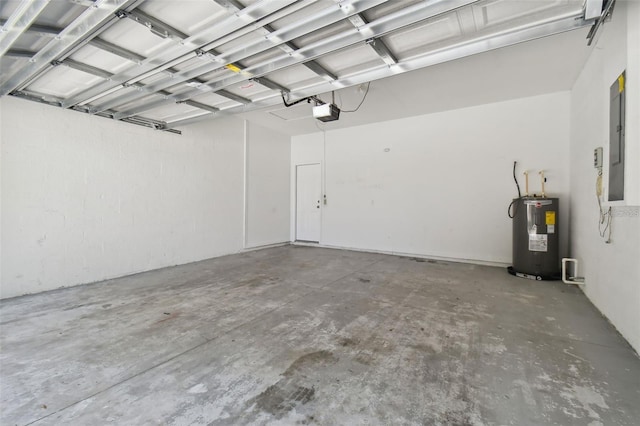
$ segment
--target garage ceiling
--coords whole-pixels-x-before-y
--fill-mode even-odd
[[[602,11],[602,0],[307,0],[29,0],[4,0],[0,5],[1,30],[0,35],[0,95],[11,95],[77,111],[172,132],[187,124],[224,115],[246,113],[290,101],[365,83],[499,48],[584,27],[597,21]]]

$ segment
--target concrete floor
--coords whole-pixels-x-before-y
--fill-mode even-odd
[[[1,339],[1,424],[116,425],[169,424],[183,425],[294,424],[347,425],[471,425],[494,424],[541,425],[637,425],[640,418],[640,360],[624,340],[576,288],[557,282],[536,282],[508,276],[505,269],[309,247],[286,246],[219,258],[84,286],[0,301]]]

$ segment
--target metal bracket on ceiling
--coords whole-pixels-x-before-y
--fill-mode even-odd
[[[112,93],[120,88],[122,82],[134,79],[140,80],[143,75],[151,75],[156,73],[157,63],[171,63],[177,61],[183,62],[195,56],[194,49],[184,47],[165,49],[158,54],[148,57],[134,71],[130,69],[118,73],[109,81],[98,84],[70,97],[63,102],[63,106],[67,108],[77,104],[85,104],[94,100]],[[208,27],[191,35],[190,40],[197,40],[198,47],[209,46],[222,37],[234,31],[245,28],[261,19],[277,13],[289,5],[293,4],[296,0],[280,0],[276,2],[265,0],[260,0],[245,9],[249,9],[240,20],[234,16],[228,16],[213,27]],[[173,80],[167,84],[169,85],[154,89],[158,90],[176,84]]]
[[[123,48],[119,46],[97,37],[89,41],[89,45],[93,46],[97,48],[108,52],[121,57],[130,61],[140,64],[145,58],[145,57],[127,49]]]
[[[372,47],[372,48],[388,66],[396,64],[398,62],[396,57],[385,43],[379,38],[373,38],[373,37],[366,40],[366,44]],[[361,31],[361,28],[369,23],[368,19],[361,13],[353,15],[349,17],[349,20],[354,27],[359,31]]]
[[[175,103],[178,104],[183,104],[191,106],[200,109],[215,113],[220,111],[220,109],[215,107],[200,103],[195,101],[189,100],[182,100],[184,101],[179,101]]]
[[[113,13],[123,6],[127,8],[134,8],[141,0],[124,0],[116,4],[105,2],[98,8],[88,8],[70,24],[64,30],[64,37],[57,37],[45,46],[25,65],[0,85],[0,97],[17,89],[20,90],[36,79],[50,67],[50,61],[69,54],[77,47],[86,43],[113,24]]]
[[[62,104],[61,100],[57,99],[51,100],[47,100],[48,96],[40,94],[25,92],[27,91],[15,91],[10,93],[9,95],[28,100],[53,106],[60,107]]]
[[[67,0],[70,2],[81,6],[90,7],[95,7],[96,5],[96,1],[94,0]]]
[[[25,50],[17,49],[10,49],[5,53],[5,57],[24,58],[31,59],[37,52]]]
[[[250,79],[250,80],[262,85],[272,90],[280,91],[281,93],[285,94],[289,94],[290,90],[287,88],[271,80],[264,77],[254,77]]]
[[[602,11],[599,17],[595,21],[588,34],[586,38],[588,39],[587,45],[590,46],[594,40],[598,30],[603,23],[608,21],[612,15],[616,0],[608,0],[608,2],[603,6]]]
[[[255,31],[260,33],[268,40],[272,40],[279,49],[291,55],[299,48],[291,41],[287,41],[280,43],[275,42],[271,36],[275,32],[277,31],[273,26],[267,23],[255,29]],[[302,64],[311,71],[328,80],[336,80],[337,76],[332,73],[315,61],[312,60]],[[244,7],[236,0],[214,0],[215,2],[231,11],[236,13]]]
[[[189,37],[189,36],[164,22],[139,10],[133,10],[126,13],[126,17],[132,19],[133,21],[145,26],[154,34],[164,38],[169,38],[171,37],[179,40],[183,40]]]
[[[244,104],[250,104],[251,100],[235,94],[226,90],[220,90],[216,92],[219,95],[232,100],[239,103]]]
[[[26,31],[48,4],[48,0],[39,0],[35,1],[22,1],[2,25],[0,33],[0,57],[9,50],[21,35]]]
[[[399,62],[395,56],[382,40],[374,38],[369,38],[371,39],[366,40],[366,44],[372,47],[372,48],[384,62],[388,65],[393,65]]]
[[[361,31],[351,31],[336,37],[332,37],[331,41],[321,40],[313,44],[313,49],[309,46],[299,49],[296,56],[289,55],[276,57],[251,66],[250,70],[252,75],[248,77],[238,73],[230,77],[218,78],[208,81],[204,89],[211,92],[215,92],[255,76],[259,77],[286,67],[307,62],[330,52],[363,42],[367,39]],[[479,0],[449,0],[445,2],[439,2],[425,5],[421,4],[411,6],[388,17],[366,24],[374,37],[378,37],[432,17],[474,3]],[[122,116],[138,114],[162,105],[163,100],[159,99],[144,104],[122,113]],[[202,94],[203,88],[194,88],[175,95],[177,99],[187,99]]]
[[[35,24],[31,24],[26,30],[27,32],[32,33],[36,33],[42,36],[51,37],[59,35],[59,33],[63,31],[63,28],[59,28],[45,25]],[[4,26],[7,20],[3,19],[0,19],[0,26]]]

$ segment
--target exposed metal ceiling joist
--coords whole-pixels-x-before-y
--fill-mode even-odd
[[[318,74],[331,80],[338,78],[315,61],[310,61],[303,65]],[[214,0],[215,2],[228,9],[236,11],[240,10],[243,6],[236,0]],[[277,46],[282,50],[288,53],[291,53],[299,48],[291,41],[287,41]],[[272,33],[276,31],[270,24],[265,24],[257,31],[267,37]]]
[[[260,77],[274,71],[312,60],[325,54],[357,44],[362,43],[371,38],[379,37],[390,32],[406,27],[433,17],[477,2],[479,0],[449,0],[445,2],[423,2],[409,7],[368,23],[363,26],[310,44],[299,49],[292,54],[283,54],[275,58],[269,59],[246,68],[236,75],[207,81],[205,89],[214,92],[256,77]],[[202,94],[204,88],[200,87],[196,89],[187,88],[175,93],[170,99],[160,99],[116,114],[116,118],[120,118],[141,113],[158,107],[169,101],[175,102],[188,99]],[[353,12],[350,16],[360,12]]]
[[[393,65],[399,62],[396,57],[386,45],[380,38],[372,38],[365,41],[387,65]]]
[[[218,96],[219,95],[245,105],[251,103],[251,100],[248,99],[225,90],[222,90],[218,92]],[[119,114],[116,114],[116,118],[118,119],[122,117],[121,113],[117,113]]]
[[[591,21],[584,20],[582,14],[572,14],[541,23],[535,23],[507,31],[487,35],[459,43],[452,47],[425,54],[391,66],[381,65],[375,68],[354,74],[332,83],[325,82],[310,86],[296,93],[297,97],[301,98],[331,91],[339,87],[346,87],[353,86],[406,72],[492,50],[584,27],[590,25]],[[213,114],[205,115],[184,120],[177,120],[166,124],[167,129],[175,128],[203,120],[246,112],[280,104],[281,100],[279,96],[272,97],[250,105],[230,108]]]
[[[46,99],[51,97],[46,97],[40,94],[35,94],[24,91],[18,91],[13,93],[13,97],[14,96],[31,101],[59,107],[61,102],[61,99]]]
[[[89,44],[98,48],[116,55],[136,63],[139,63],[145,59],[145,57],[122,47],[96,37],[89,42]]]
[[[397,63],[397,59],[387,45],[379,38],[369,38],[366,42],[387,65],[392,65]],[[349,19],[352,24],[358,29],[364,26],[370,22],[361,14],[356,14]]]
[[[33,22],[48,4],[48,0],[22,0],[15,11],[2,25],[0,32],[0,57],[11,48],[13,44],[20,36],[24,32],[29,28]]]
[[[332,6],[324,9],[317,13],[310,16],[303,20],[299,20],[289,25],[271,33],[263,38],[257,38],[247,43],[216,56],[212,62],[173,76],[169,79],[162,80],[147,87],[149,91],[159,91],[216,70],[228,64],[235,63],[273,47],[295,38],[303,36],[313,31],[341,21],[356,13],[369,9],[385,2],[387,0],[351,0],[348,4]],[[319,75],[325,75],[334,81],[336,76],[317,65],[316,69]],[[167,101],[177,101],[182,99],[175,98],[166,99],[158,99],[159,105]],[[136,96],[132,94],[127,100],[132,100],[131,96]],[[104,106],[98,106],[99,111]],[[312,63],[309,67],[315,67]],[[294,53],[284,53],[289,55]],[[126,116],[125,112],[121,116]]]
[[[31,24],[26,30],[26,32],[37,34],[43,36],[48,36],[53,37],[59,34],[64,28],[55,27],[46,25],[36,24]],[[7,21],[6,19],[0,19],[0,26],[4,26]]]
[[[174,61],[182,61],[196,57],[196,51],[228,33],[244,27],[287,6],[296,0],[281,0],[277,1],[261,0],[243,9],[239,12],[228,16],[216,25],[189,37],[181,43],[177,43],[170,48],[144,60],[141,64],[113,76],[110,81],[106,81],[71,98],[63,103],[63,107],[67,108],[87,100],[107,94],[119,89],[121,85],[139,77],[145,73],[152,72],[158,68],[158,64],[165,64]]]
[[[4,51],[0,81],[0,95],[8,93],[26,99],[162,130],[209,118],[250,111],[281,103],[282,92],[292,99],[311,96],[409,71],[442,62],[603,21],[601,11],[612,4],[611,0],[537,0],[533,2],[505,0],[194,0],[179,3],[160,0],[69,0],[65,7],[53,2],[28,23],[19,23],[20,32]],[[22,14],[15,6],[37,3],[14,0],[10,7],[0,7],[0,24],[12,26]],[[0,43],[7,44],[9,39],[0,35]]]
[[[24,87],[46,68],[50,66],[50,62],[57,59],[76,44],[94,36],[114,22],[114,11],[123,8],[134,8],[142,0],[98,0],[94,5],[86,10],[33,57],[29,63],[24,65],[18,72],[0,86],[0,97],[20,87]]]
[[[9,57],[20,58],[32,58],[37,52],[33,51],[17,49],[11,49],[6,52],[5,51],[5,56]]]
[[[212,113],[207,113],[197,116],[173,121],[164,125],[168,129],[174,129],[206,120],[219,117],[228,116],[231,114],[220,112],[210,112]]]
[[[213,112],[218,112],[219,110],[220,109],[211,106],[200,103],[195,101],[189,101],[191,100],[182,102],[186,105],[192,106],[206,111]]]
[[[267,77],[257,77],[252,79],[252,81],[254,81],[270,89],[275,90],[281,93],[285,93],[285,94],[290,92],[290,89],[287,88],[266,78]]]
[[[603,8],[603,0],[585,0],[585,13],[584,15],[585,19],[591,19],[598,18],[602,14]]]
[[[188,38],[188,35],[180,31],[164,22],[145,13],[139,10],[134,10],[130,12],[120,12],[121,16],[128,18],[146,27],[154,34],[164,38],[172,37],[180,41]]]
[[[110,78],[113,74],[111,73],[93,66],[88,65],[68,58],[62,61],[53,61],[52,64],[54,66],[63,65],[73,69],[106,79]]]
[[[54,37],[61,33],[64,28],[61,28],[44,25],[36,24],[32,24],[26,31],[31,32],[37,33],[44,36],[49,36]]]

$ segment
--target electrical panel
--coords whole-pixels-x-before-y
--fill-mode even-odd
[[[624,199],[624,176],[625,154],[625,72],[623,72],[610,87],[610,111],[609,152],[608,201],[618,201]]]

